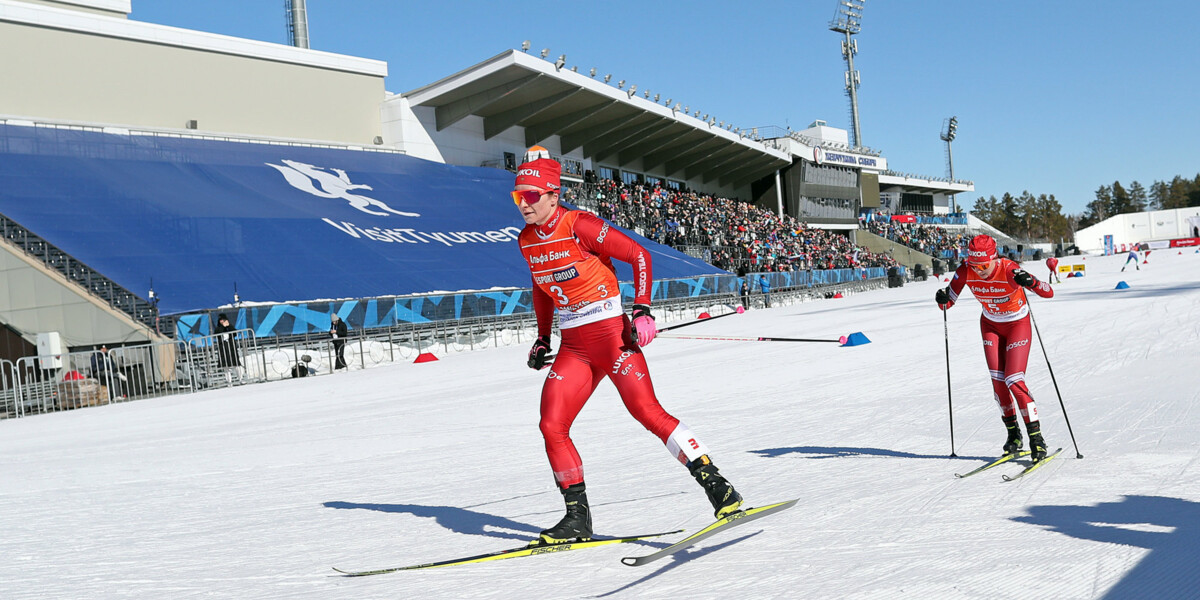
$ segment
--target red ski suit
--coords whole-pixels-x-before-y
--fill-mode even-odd
[[[1000,257],[990,276],[984,279],[965,263],[957,269],[950,284],[948,308],[953,305],[964,287],[970,288],[974,296],[982,305],[981,328],[986,361],[991,377],[995,397],[1004,417],[1013,416],[1019,408],[1025,423],[1038,420],[1037,408],[1025,382],[1025,374],[1031,341],[1031,332],[1028,302],[1024,289],[1013,280],[1013,272],[1020,269],[1018,263]],[[1034,279],[1034,284],[1030,289],[1040,296],[1046,298],[1054,297],[1051,285]]]
[[[582,461],[569,435],[571,425],[595,389],[605,377],[611,379],[629,412],[647,429],[659,437],[681,461],[691,460],[704,453],[704,448],[677,419],[666,412],[656,398],[646,361],[632,334],[631,321],[624,313],[612,258],[630,263],[634,267],[635,304],[650,305],[652,276],[650,255],[640,245],[593,214],[559,208],[544,225],[527,225],[518,238],[533,277],[533,306],[537,319],[539,336],[551,334],[554,311],[558,310],[562,342],[542,389],[540,427],[555,480],[563,488],[583,481]]]

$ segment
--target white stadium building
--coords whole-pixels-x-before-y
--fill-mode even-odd
[[[381,61],[128,20],[131,0],[0,0],[0,56],[22,58],[0,62],[0,118],[5,122],[303,144],[395,152],[454,165],[509,168],[526,147],[540,143],[564,163],[565,171],[580,178],[587,172],[624,181],[647,180],[745,200],[804,219],[812,226],[851,229],[861,208],[944,214],[950,211],[950,195],[974,190],[972,183],[889,171],[888,160],[877,151],[849,146],[846,131],[826,126],[822,120],[797,133],[772,127],[742,131],[682,106],[597,75],[580,73],[553,60],[511,49],[428,85],[396,95],[383,89],[389,65]],[[29,48],[54,48],[55,52],[30,52]]]
[[[879,151],[850,145],[847,132],[818,120],[800,132],[770,126],[745,130],[597,73],[582,73],[551,57],[539,57],[518,49],[508,50],[407,93],[386,91],[387,62],[130,20],[131,0],[0,0],[0,129],[19,130],[96,133],[127,138],[133,147],[139,139],[189,139],[360,152],[374,156],[405,155],[449,165],[513,170],[528,146],[543,145],[564,165],[564,180],[580,182],[591,176],[626,182],[650,182],[751,202],[767,210],[795,217],[813,227],[846,231],[855,238],[862,209],[944,215],[950,212],[952,194],[974,191],[972,182],[899,173]],[[106,301],[62,280],[19,248],[0,243],[0,272],[11,282],[28,282],[0,289],[0,314],[5,322],[24,331],[70,331],[73,346],[120,338],[128,342],[159,339],[156,297],[128,286],[109,289]]]

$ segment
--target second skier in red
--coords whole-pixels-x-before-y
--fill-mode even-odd
[[[1030,443],[1030,459],[1036,463],[1046,457],[1046,446],[1041,432],[1036,405],[1025,382],[1025,374],[1032,338],[1028,300],[1025,293],[1027,289],[1044,298],[1054,297],[1052,287],[1021,268],[1019,264],[1006,258],[997,258],[995,240],[988,235],[978,235],[969,242],[967,260],[955,272],[949,285],[935,294],[936,303],[945,311],[954,305],[965,286],[982,305],[981,326],[984,350],[996,401],[1000,407],[1008,438],[1002,449],[1005,454],[1015,454],[1022,450],[1022,436],[1017,420],[1018,409],[1024,420]]]

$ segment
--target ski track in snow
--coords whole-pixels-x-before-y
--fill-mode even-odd
[[[658,598],[1049,599],[1200,598],[1200,410],[1200,255],[1162,252],[1145,270],[1119,273],[1122,257],[1087,257],[1088,276],[1055,284],[1056,298],[1030,300],[1083,460],[1078,460],[1040,345],[1034,342],[1027,372],[1049,445],[1065,449],[1060,457],[1021,481],[1000,481],[1021,468],[1020,460],[962,480],[953,477],[997,455],[1004,436],[980,347],[978,304],[966,294],[948,314],[956,459],[950,456],[943,319],[932,300],[936,281],[731,316],[687,329],[698,334],[832,338],[862,330],[873,343],[848,349],[825,344],[658,340],[645,351],[662,405],[694,429],[751,506],[800,497],[798,507],[721,534],[663,561],[632,569],[618,559],[663,548],[678,536],[562,554],[361,578],[338,578],[329,568],[370,569],[433,561],[520,545],[560,517],[562,506],[547,465],[537,424],[541,374],[524,368],[525,347],[510,347],[446,356],[436,363],[394,365],[313,378],[0,421],[0,598]],[[584,462],[597,534],[620,535],[704,527],[712,511],[688,473],[625,410],[610,383],[604,383],[580,415],[572,433]],[[1112,290],[1123,279],[1132,289]]]

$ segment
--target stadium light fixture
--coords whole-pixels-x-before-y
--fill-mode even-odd
[[[617,84],[618,89],[623,89],[624,86],[626,82],[626,80],[622,79],[623,80],[619,80],[618,85]]]
[[[657,103],[660,101],[660,94],[657,94],[657,92],[654,96],[654,102]]]
[[[524,40],[521,45],[521,49],[523,52],[527,52],[530,48],[531,42],[528,40]]]
[[[543,59],[547,58],[548,55],[550,51],[548,48],[544,48],[541,52],[540,55]]]
[[[571,71],[577,73],[578,71],[578,67],[576,66],[572,66]]]
[[[844,87],[850,103],[851,121],[851,138],[853,142],[853,147],[863,147],[860,124],[857,91],[861,83],[859,72],[854,67],[854,57],[857,53],[857,44],[853,36],[861,32],[861,23],[865,0],[839,0],[838,5],[834,18],[829,25],[829,30],[842,34],[841,47],[842,56],[848,66],[844,74]]]
[[[671,106],[673,103],[673,99],[669,98],[668,98],[665,103],[667,106]]]
[[[609,83],[611,79],[611,74],[606,74],[604,78],[604,82],[607,83]]]
[[[594,67],[590,69],[589,75],[594,78],[596,75],[596,70]]]
[[[953,165],[952,142],[956,138],[957,124],[957,119],[955,115],[945,121],[943,132],[940,135],[940,139],[946,143],[946,149],[948,176],[952,183],[954,179]],[[950,194],[951,212],[958,213],[955,194]]]
[[[645,90],[643,94],[643,96],[645,99],[649,99],[650,95],[650,94],[649,90]]]
[[[565,65],[565,54],[561,54],[555,62],[555,68],[559,70]]]

